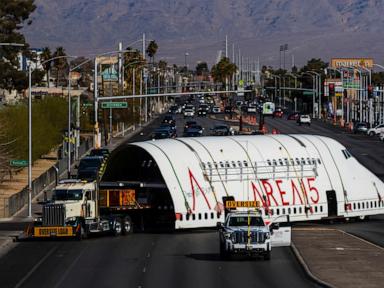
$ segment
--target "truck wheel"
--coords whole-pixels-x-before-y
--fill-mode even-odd
[[[79,242],[80,241],[84,239],[87,239],[88,237],[88,233],[86,227],[82,224],[80,224],[80,229],[77,233],[76,238]]]
[[[131,234],[133,231],[133,224],[131,219],[132,218],[128,216],[124,218],[123,225],[123,232],[122,230],[123,235]]]
[[[264,256],[264,260],[270,260],[271,258],[271,250],[269,250],[265,252]]]
[[[122,226],[121,222],[122,223],[120,218],[116,218],[118,219],[115,219],[115,221],[113,229],[113,235],[116,236],[116,237],[121,235],[122,233]]]

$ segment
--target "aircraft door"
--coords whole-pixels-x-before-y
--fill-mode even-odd
[[[328,208],[328,217],[338,216],[337,206],[337,202],[336,193],[334,190],[329,190],[331,191],[326,191]]]

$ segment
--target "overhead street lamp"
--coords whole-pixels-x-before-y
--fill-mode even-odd
[[[21,43],[0,43],[0,46],[9,46],[18,47],[22,47],[26,46],[25,44]]]
[[[32,201],[32,95],[31,91],[32,87],[32,68],[31,63],[29,63],[28,68],[28,80],[29,86],[28,84],[29,89],[28,94],[28,217],[32,217],[32,209],[31,205]],[[77,58],[74,56],[57,56],[42,62],[41,65],[52,61],[57,59],[66,58]],[[70,158],[70,154],[68,154],[68,158]],[[70,110],[70,105],[69,108]],[[69,162],[70,164],[70,159]]]

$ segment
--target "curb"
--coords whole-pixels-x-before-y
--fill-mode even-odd
[[[290,247],[294,254],[296,258],[299,262],[302,267],[309,278],[310,278],[316,283],[322,286],[323,287],[331,288],[335,288],[336,287],[320,279],[313,274],[312,273],[309,268],[304,259],[296,247],[293,242],[292,242]]]

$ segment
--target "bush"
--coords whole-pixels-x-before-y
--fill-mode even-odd
[[[48,153],[54,147],[61,143],[63,138],[62,131],[67,125],[67,100],[57,97],[46,97],[42,100],[37,100],[33,101],[32,106],[32,157],[34,161],[42,155]],[[3,132],[0,136],[0,143],[10,142],[8,141],[16,140],[9,149],[12,156],[16,159],[28,159],[28,106],[24,103],[15,106],[11,106],[0,109],[0,120],[2,124],[2,128]]]

